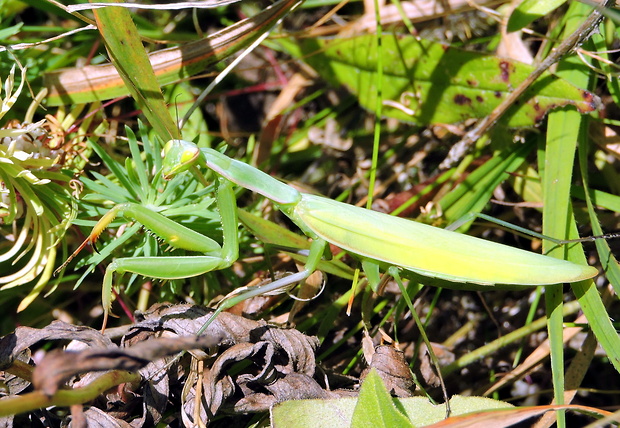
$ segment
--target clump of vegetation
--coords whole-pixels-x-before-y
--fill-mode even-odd
[[[587,417],[608,418],[620,370],[620,342],[611,315],[618,306],[619,267],[605,238],[583,243],[575,238],[617,230],[616,111],[619,94],[613,49],[618,40],[615,11],[574,2],[545,9],[525,0],[513,10],[506,7],[453,10],[449,15],[422,13],[410,2],[381,5],[379,15],[355,1],[332,9],[328,3],[281,0],[271,5],[237,4],[219,8],[179,10],[37,4],[32,6],[8,0],[0,9],[0,60],[3,84],[0,100],[0,301],[6,315],[2,321],[3,370],[8,397],[0,401],[0,416],[19,426],[38,419],[51,426],[86,423],[152,425],[261,424],[294,421],[315,426],[335,412],[351,424],[426,425],[469,412],[467,422],[505,425],[544,415],[539,424],[583,424]],[[408,218],[406,222],[357,210],[353,204]],[[463,233],[484,238],[489,244],[463,237]],[[417,223],[458,231],[445,233]],[[327,205],[334,212],[316,214]]]

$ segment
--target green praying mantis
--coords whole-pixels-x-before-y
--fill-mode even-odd
[[[215,241],[142,206],[130,203],[117,205],[102,217],[74,255],[89,243],[93,243],[115,217],[122,216],[136,221],[173,247],[203,253],[197,256],[132,257],[116,259],[107,266],[104,278],[102,296],[105,329],[111,304],[113,274],[128,272],[159,279],[177,279],[191,277],[231,266],[238,256],[238,223],[236,199],[233,190],[233,184],[244,187],[269,199],[312,240],[303,270],[258,287],[247,287],[222,301],[211,319],[222,311],[248,298],[285,289],[305,279],[316,270],[331,243],[351,253],[359,259],[371,287],[376,291],[381,280],[380,269],[396,278],[403,273],[423,278],[451,288],[482,289],[505,286],[512,288],[576,282],[594,277],[598,272],[596,268],[550,257],[339,202],[323,197],[300,192],[252,166],[230,158],[211,148],[202,148],[183,140],[171,140],[165,145],[162,172],[166,179],[189,170],[204,180],[200,167],[216,173],[218,182],[216,198],[222,224],[223,242],[221,246]]]

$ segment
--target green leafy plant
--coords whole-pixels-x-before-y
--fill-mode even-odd
[[[38,279],[29,293],[21,302],[17,310],[23,310],[38,296],[50,280],[56,261],[57,247],[75,212],[70,202],[69,183],[71,177],[58,171],[60,165],[61,151],[48,148],[46,144],[49,139],[44,120],[33,124],[31,116],[25,118],[21,126],[0,128],[0,190],[1,194],[0,211],[0,222],[5,225],[2,229],[0,264],[3,274],[0,278],[1,290],[6,290],[27,284]],[[19,85],[15,88],[15,66],[13,66],[3,85],[4,92],[0,100],[0,120],[9,112],[17,100],[25,84],[26,74],[23,68]]]
[[[517,41],[543,63],[557,52],[569,53],[568,58],[537,78],[521,98],[517,86],[542,69],[493,53],[500,42],[515,41],[486,15],[481,28],[474,28],[472,15],[466,15],[467,38],[437,41],[437,34],[455,34],[452,13],[438,29],[427,22],[416,23],[416,38],[409,19],[414,19],[408,5],[386,5],[376,9],[385,24],[399,9],[408,31],[377,26],[377,34],[335,34],[346,20],[357,20],[357,3],[333,12],[334,26],[307,27],[292,19],[285,26],[295,31],[264,43],[277,51],[257,49],[252,62],[217,88],[199,118],[184,129],[185,138],[209,147],[213,138],[227,141],[226,155],[283,180],[291,187],[349,204],[363,205],[367,194],[384,212],[400,211],[422,223],[443,227],[469,214],[486,213],[560,239],[614,230],[620,203],[620,179],[614,160],[617,156],[615,105],[620,104],[617,57],[612,51],[620,34],[612,21],[606,21],[588,43],[581,44],[591,32],[578,30],[597,12],[580,2],[526,2],[511,15],[508,30],[530,27]],[[274,307],[272,321],[294,320],[298,329],[318,337],[323,347],[307,358],[357,379],[363,369],[360,334],[391,339],[405,352],[414,372],[427,360],[417,344],[425,334],[447,355],[440,368],[449,395],[465,392],[521,400],[506,386],[536,369],[527,384],[530,396],[548,404],[553,397],[542,386],[552,385],[555,402],[599,400],[595,405],[607,407],[620,370],[620,342],[612,315],[617,311],[620,269],[609,247],[602,239],[593,244],[558,245],[524,240],[512,233],[467,220],[457,231],[583,265],[602,266],[604,275],[566,287],[551,284],[530,293],[499,290],[479,296],[467,292],[426,288],[430,280],[418,277],[400,289],[386,277],[377,288],[359,286],[358,260],[331,246],[335,261],[320,261],[316,269],[330,274],[325,292],[297,313],[289,304]],[[24,51],[29,74],[38,77],[47,72],[50,103],[89,101],[127,93],[129,87],[153,129],[126,127],[127,147],[113,135],[103,144],[92,138],[92,156],[75,224],[89,230],[101,219],[113,218],[118,204],[129,204],[215,240],[220,249],[222,221],[212,198],[218,194],[209,174],[181,174],[168,183],[161,179],[160,143],[177,134],[167,104],[191,104],[208,79],[196,78],[160,95],[159,84],[196,73],[221,59],[204,48],[213,41],[223,42],[223,57],[262,38],[273,24],[299,4],[286,0],[260,12],[244,1],[239,6],[248,19],[207,37],[195,36],[190,18],[171,19],[170,13],[152,12],[147,16],[115,11],[97,12],[101,27],[82,36],[91,42],[101,37],[110,50],[93,53],[93,65],[112,57],[114,64],[86,68],[83,80],[74,60],[94,43],[52,43],[53,49]],[[239,220],[251,234],[240,239],[240,262],[201,278],[153,285],[157,301],[178,299],[205,303],[215,294],[252,295],[249,271],[269,268],[273,246],[303,265],[311,243],[284,221],[249,181],[239,193]],[[406,426],[437,422],[445,416],[445,407],[431,405],[428,398],[393,399],[371,373],[356,400],[285,402],[273,407],[273,424],[316,423],[321,415],[346,414],[355,426],[377,424]],[[145,233],[128,219],[114,219],[97,244],[102,253],[80,261],[77,266],[113,263],[128,257],[168,257],[165,261],[196,253],[167,249],[152,225]],[[564,427],[566,408],[608,416],[601,410],[564,404],[507,408],[488,412],[494,403],[505,408],[505,401],[452,398],[453,423],[496,425],[549,413]],[[0,167],[15,195],[21,179],[40,180],[46,179],[17,157],[10,168]],[[477,135],[460,155],[443,162],[450,147],[487,120],[498,125]],[[9,22],[0,34],[13,44],[16,37],[39,39],[38,29]],[[182,382],[202,379],[210,357],[189,368],[173,362],[173,373],[189,373]],[[154,43],[147,62],[148,36],[168,41],[192,37],[190,45],[161,50]],[[115,276],[117,288],[133,294],[143,283],[125,274]],[[208,24],[228,25],[232,9],[209,11]],[[98,303],[102,280],[95,278],[92,286],[78,289]],[[130,35],[115,31],[115,17],[137,25]],[[104,111],[115,121],[125,117],[127,102]],[[481,273],[492,271],[491,265],[476,265],[474,249],[460,248]],[[350,250],[359,255],[377,243],[359,240]],[[259,190],[276,201],[287,191],[271,191],[263,180]],[[487,413],[457,416],[459,400],[470,411],[487,409]],[[316,20],[308,11],[325,2],[306,2],[302,17]],[[272,298],[252,302],[264,316]],[[584,35],[567,51],[559,48],[575,34]],[[191,331],[194,335],[214,313],[207,312]],[[261,104],[273,91],[278,97],[272,108]],[[66,29],[89,22],[72,15]],[[3,206],[8,214],[21,202],[18,197]],[[147,308],[147,286],[135,306]],[[428,395],[441,400],[441,391],[428,385]],[[504,101],[513,99],[513,106],[495,116]],[[420,384],[434,384],[420,367]],[[94,86],[91,72],[102,72],[103,79]],[[2,232],[11,246],[14,233],[7,227]],[[419,313],[424,332],[410,320]],[[376,228],[371,224],[354,230],[359,234]],[[588,397],[575,395],[580,387],[589,388]],[[140,385],[153,386],[152,377],[144,376]],[[598,115],[599,95],[607,116]],[[62,284],[73,283],[74,275],[65,274]],[[128,395],[150,397],[141,388]],[[21,117],[20,108],[12,108],[10,117]],[[495,10],[505,22],[510,12]],[[179,395],[171,392],[166,398],[173,403]],[[362,19],[344,27],[358,29]],[[16,212],[14,225],[25,224]],[[74,69],[48,72],[64,65]],[[50,14],[67,18],[55,8]],[[587,376],[593,369],[605,375]],[[195,57],[183,49],[196,48]],[[20,14],[8,8],[1,14]],[[348,303],[351,315],[343,316]]]
[[[139,142],[131,129],[126,128],[127,140],[126,149],[130,154],[123,164],[111,153],[91,140],[90,144],[109,172],[105,175],[92,170],[93,179],[81,177],[85,191],[79,200],[80,216],[73,223],[77,225],[92,228],[100,217],[107,213],[115,205],[128,203],[135,204],[174,219],[204,234],[218,236],[219,218],[214,206],[211,186],[203,187],[199,182],[190,180],[186,177],[178,177],[170,181],[165,181],[161,174],[161,146],[157,138],[151,139],[145,127],[141,125]],[[159,242],[159,238],[155,234],[141,232],[142,225],[128,222],[121,218],[110,225],[111,231],[118,231],[118,234],[101,233],[99,245],[100,251],[91,257],[82,259],[76,266],[89,265],[78,284],[101,263],[112,256],[153,257],[164,253],[171,249]],[[156,287],[163,299],[169,299],[181,292],[182,282],[172,280],[163,287]],[[189,292],[190,296],[202,302],[204,287],[195,283]],[[132,294],[136,291],[135,274],[127,284],[126,292]],[[167,252],[171,254],[182,254],[182,252]],[[119,230],[124,223],[128,226]]]
[[[481,426],[491,423],[497,426],[506,427],[528,420],[550,410],[557,409],[569,409],[592,415],[607,415],[607,413],[583,406],[545,406],[518,408],[509,403],[484,397],[471,396],[467,397],[456,395],[449,400],[451,411],[447,419],[446,414],[446,404],[436,405],[424,397],[394,398],[390,395],[376,369],[372,369],[365,379],[360,390],[359,397],[321,400],[293,400],[277,404],[271,412],[271,422],[273,427],[285,427],[290,426],[314,428],[339,426],[348,426],[356,428],[367,427],[444,427]]]

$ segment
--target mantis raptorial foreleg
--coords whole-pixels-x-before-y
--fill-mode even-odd
[[[133,273],[152,278],[169,280],[192,277],[231,266],[238,257],[238,222],[235,196],[230,181],[221,179],[218,186],[217,199],[223,229],[223,243],[221,247],[217,242],[141,205],[130,203],[120,204],[114,207],[99,220],[88,237],[57,271],[61,270],[88,244],[93,245],[103,230],[119,215],[140,223],[146,228],[174,248],[204,253],[202,256],[131,257],[115,259],[106,269],[103,282],[102,299],[104,310],[103,329],[106,325],[111,305],[112,289],[114,274]]]

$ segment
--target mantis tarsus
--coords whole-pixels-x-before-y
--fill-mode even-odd
[[[135,204],[121,204],[112,209],[97,224],[81,248],[88,242],[94,242],[103,229],[118,215],[136,220],[174,247],[205,253],[201,256],[179,257],[134,257],[117,259],[107,266],[103,284],[104,328],[110,307],[113,272],[130,272],[153,278],[174,279],[194,276],[230,266],[238,256],[236,200],[232,188],[233,183],[258,193],[269,199],[313,241],[303,270],[263,286],[244,290],[223,301],[213,316],[245,299],[285,288],[308,277],[315,271],[330,242],[361,258],[363,269],[371,286],[375,291],[380,281],[380,267],[387,268],[388,274],[397,277],[400,271],[433,279],[453,288],[491,289],[495,286],[507,286],[519,288],[580,281],[594,277],[599,272],[593,267],[569,262],[400,218],[364,209],[322,197],[300,192],[250,165],[230,158],[213,149],[199,148],[194,144],[183,140],[170,140],[164,148],[163,173],[166,179],[188,170],[204,178],[198,167],[208,168],[218,175],[217,199],[223,228],[223,246],[159,214]]]

